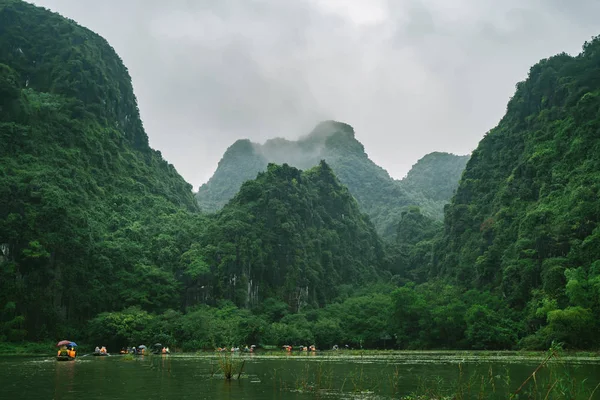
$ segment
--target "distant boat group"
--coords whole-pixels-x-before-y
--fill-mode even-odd
[[[231,349],[229,351],[233,352],[232,353],[241,351],[245,352],[253,353],[255,351],[256,347],[256,345],[251,345],[249,348],[247,345],[241,350],[240,347],[231,347]],[[222,348],[220,347],[215,350],[218,352],[225,352],[229,350],[225,347]]]
[[[120,350],[120,354],[144,355],[147,354],[147,347],[144,345],[140,345],[136,347],[135,346],[131,347],[123,348]],[[170,350],[169,347],[164,346],[160,343],[155,343],[152,347],[151,354],[170,354]]]
[[[55,345],[59,348],[57,356],[57,361],[71,361],[75,360],[77,354],[76,350],[77,344],[69,340],[62,340]],[[127,354],[136,355],[146,355],[149,349],[144,345],[138,345],[140,346],[124,347],[120,350],[119,354],[123,355]],[[152,346],[151,354],[170,354],[170,348],[159,343],[157,343]],[[102,346],[96,346],[93,353],[87,355],[97,356],[101,357],[106,356],[112,356],[107,350],[106,346]]]
[[[312,352],[316,352],[316,347],[314,344],[310,346],[299,345],[301,346],[296,346],[296,348],[300,351],[306,352],[308,351]],[[282,347],[284,351],[288,352],[292,352],[293,348],[293,346],[289,345],[283,345]]]

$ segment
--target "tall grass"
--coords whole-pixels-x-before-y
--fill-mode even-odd
[[[563,351],[559,345],[553,345],[544,358],[523,381],[514,382],[511,378],[508,367],[491,364],[482,368],[482,364],[458,364],[456,377],[452,379],[424,375],[418,378],[415,389],[408,393],[402,390],[407,381],[402,375],[403,369],[401,365],[390,364],[379,374],[365,373],[362,365],[356,366],[353,370],[334,377],[331,364],[320,362],[307,362],[291,387],[287,386],[276,370],[273,383],[280,390],[312,393],[317,398],[323,394],[334,395],[342,395],[352,393],[356,395],[365,395],[372,394],[385,395],[390,394],[391,398],[407,400],[476,400],[492,399],[515,400],[519,399],[538,400],[600,400],[600,384],[592,388],[585,380],[577,379],[576,369],[582,367],[573,364],[562,358]],[[323,367],[329,365],[329,371]]]
[[[229,354],[224,354],[219,356],[217,363],[218,369],[223,375],[224,379],[228,381],[232,380],[235,377],[240,378],[243,372],[243,369],[245,365],[245,359],[241,359],[233,356]],[[217,370],[213,370],[213,377],[216,371]]]
[[[577,399],[592,400],[600,387],[600,383],[593,389],[586,386],[585,380],[580,381],[573,375],[573,370],[580,367],[565,362],[561,357],[563,352],[560,344],[554,344],[547,353],[546,357],[517,388],[513,387],[507,369],[504,375],[494,373],[492,365],[485,374],[475,372],[469,376],[466,375],[462,364],[458,365],[459,372],[456,382],[450,384],[439,378],[420,379],[418,388],[409,395],[400,398],[406,400],[417,400],[448,399],[456,400],[487,399],[501,399],[514,400],[518,399],[539,400],[573,400]]]

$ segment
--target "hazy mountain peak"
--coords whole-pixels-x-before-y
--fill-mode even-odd
[[[277,137],[266,140],[263,146],[271,146],[288,145],[293,143],[295,142],[288,139],[280,137]]]
[[[250,154],[255,153],[257,149],[260,145],[252,142],[248,139],[238,139],[231,145],[226,149],[225,155],[230,155],[250,153]]]
[[[207,211],[214,211],[224,206],[237,192],[244,181],[254,178],[260,172],[266,170],[269,163],[286,164],[305,170],[320,164],[322,169],[330,168],[341,183],[347,186],[365,213],[369,215],[380,233],[388,237],[393,236],[403,208],[412,205],[419,205],[427,215],[436,219],[441,219],[443,206],[450,198],[456,186],[467,159],[445,153],[433,153],[424,157],[416,167],[417,171],[405,179],[406,183],[394,180],[384,169],[377,165],[368,157],[362,144],[355,137],[354,129],[347,123],[330,120],[321,122],[307,135],[295,141],[279,137],[267,140],[263,145],[255,144],[248,140],[238,141],[228,149],[214,175],[209,182],[201,187],[197,195],[200,206]]]
[[[355,138],[355,133],[354,128],[350,125],[342,122],[331,120],[327,120],[319,123],[308,135],[304,136],[299,139],[301,141],[309,139],[320,139],[324,140],[331,136],[337,134],[341,134],[350,138]]]

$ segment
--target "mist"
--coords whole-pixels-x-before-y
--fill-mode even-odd
[[[578,53],[584,41],[599,33],[595,17],[600,14],[600,2],[589,0],[576,1],[464,0],[449,2],[444,0],[350,1],[303,0],[293,1],[265,0],[190,1],[126,0],[34,0],[36,4],[56,11],[105,37],[116,50],[130,71],[142,118],[151,143],[196,189],[211,176],[226,148],[242,137],[261,143],[270,138],[281,137],[293,140],[309,133],[320,121],[332,119],[353,125],[357,137],[370,157],[396,178],[402,178],[417,160],[433,150],[468,155],[487,131],[495,126],[502,116],[517,82],[526,78],[529,68],[541,59],[561,52]]]

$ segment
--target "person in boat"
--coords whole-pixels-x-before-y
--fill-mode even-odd
[[[167,350],[166,347],[163,347],[161,351],[162,354],[167,354]]]
[[[316,351],[316,347],[314,344],[310,346],[310,350],[311,352],[315,352]]]
[[[102,346],[100,349],[100,354],[107,354],[107,350],[105,346]]]
[[[96,345],[94,352],[95,353],[100,353],[100,348],[97,346]]]
[[[69,356],[69,352],[67,348],[64,346],[62,346],[58,351],[57,357],[58,356]]]
[[[72,358],[75,358],[76,356],[76,352],[75,347],[70,347],[70,349],[68,349],[68,356]]]

